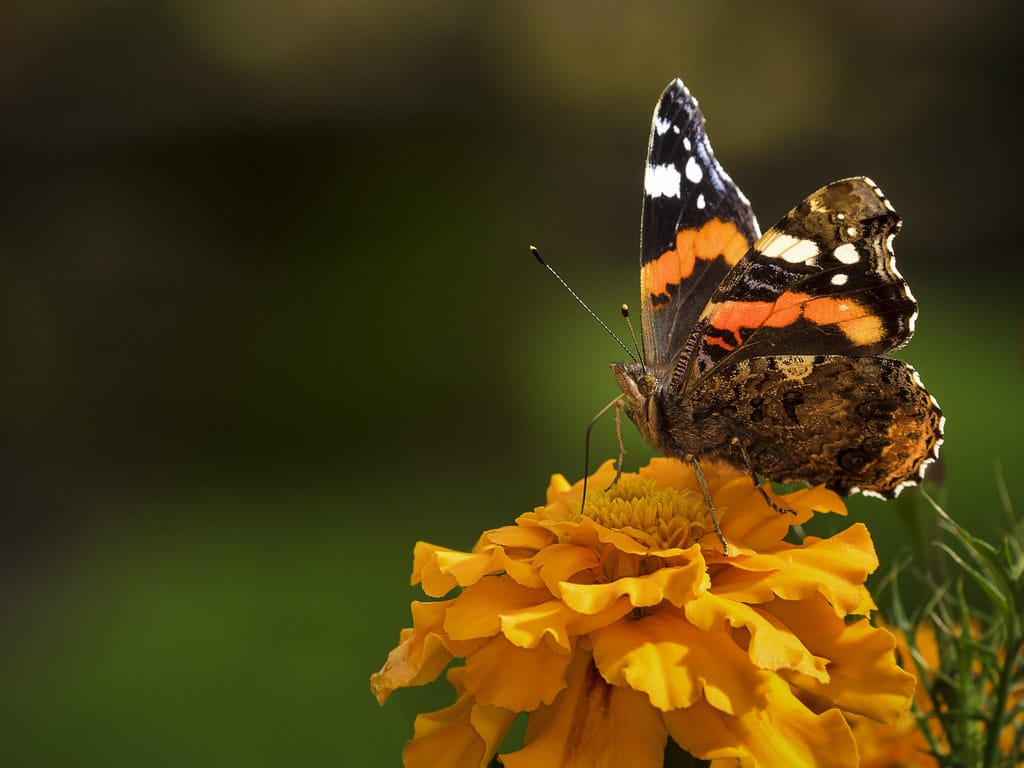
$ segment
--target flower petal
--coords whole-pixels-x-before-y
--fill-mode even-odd
[[[563,652],[571,651],[571,642],[569,624],[577,615],[558,600],[550,600],[522,610],[504,614],[501,618],[501,630],[503,635],[516,646],[523,648],[532,648],[537,646],[542,640],[546,639]]]
[[[445,618],[444,629],[451,638],[461,640],[491,636],[500,632],[502,615],[538,605],[552,599],[546,589],[531,589],[520,585],[506,575],[485,577],[465,589],[452,601]]]
[[[516,646],[499,634],[467,658],[463,681],[467,689],[482,704],[490,704],[516,711],[533,711],[540,703],[550,704],[566,685],[565,674],[572,657],[572,653],[558,653],[543,643],[532,649],[524,649]]]
[[[538,552],[531,562],[552,595],[560,595],[560,583],[571,580],[582,583],[592,583],[595,577],[591,570],[601,568],[601,559],[594,549],[567,543],[557,543],[549,546]]]
[[[403,750],[403,762],[406,768],[435,768],[442,765],[448,768],[485,768],[490,762],[515,719],[517,713],[497,707],[477,704],[469,693],[461,693],[455,704],[444,709],[417,716],[414,728],[414,737]],[[451,670],[450,679],[457,683],[459,670]]]
[[[778,600],[766,607],[804,640],[813,652],[828,659],[828,678],[824,681],[811,680],[800,675],[792,675],[787,678],[795,685],[827,700],[829,704],[885,722],[893,722],[909,710],[915,688],[915,676],[897,666],[894,651],[896,640],[888,630],[872,626],[866,618],[850,623],[838,616],[822,598],[811,601],[790,602]]]
[[[648,465],[640,468],[637,473],[642,477],[653,479],[659,488],[671,487],[689,491],[700,496],[704,493],[690,462],[668,457],[660,456],[651,459]],[[723,485],[735,478],[749,476],[727,463],[719,461],[702,461],[701,466],[713,494]]]
[[[863,585],[867,575],[877,567],[878,562],[873,545],[866,527],[858,523],[827,539],[807,538],[800,546],[781,543],[776,551],[736,558],[729,562],[729,569],[715,576],[712,589],[717,594],[740,602],[755,603],[768,602],[777,596],[789,600],[807,599],[819,594],[825,597],[841,617],[873,606]]]
[[[709,593],[704,593],[685,606],[686,617],[696,626],[707,631],[724,632],[726,623],[733,627],[744,627],[750,634],[748,653],[753,664],[759,668],[767,670],[794,669],[823,682],[827,681],[826,660],[813,655],[801,640],[799,635],[771,614],[759,611],[752,606]]]
[[[620,622],[591,634],[594,659],[604,679],[612,685],[629,687],[647,694],[653,707],[665,711],[691,706],[705,697],[717,708],[732,713],[756,707],[760,702],[753,696],[758,672],[743,649],[739,648],[727,633],[702,631],[690,623],[680,610],[664,608],[634,621]]]
[[[764,698],[765,704],[734,715],[724,713],[701,701],[691,707],[665,713],[664,720],[673,739],[683,748],[700,759],[709,760],[728,758],[737,759],[745,768],[785,766],[789,768],[857,768],[858,756],[850,729],[840,712],[834,709],[819,715],[810,711],[795,697],[786,683],[773,673],[759,673],[758,694]]]
[[[493,552],[477,553],[468,553],[441,547],[420,541],[416,543],[414,550],[414,564],[411,584],[421,583],[425,593],[432,597],[442,597],[459,586],[468,586],[494,570],[493,565],[494,556]]]
[[[411,605],[415,627],[402,630],[399,645],[391,651],[382,669],[371,676],[371,687],[380,704],[384,703],[396,688],[422,685],[432,681],[439,675],[453,658],[453,654],[448,648],[442,627],[445,611],[450,606],[451,601],[426,603],[414,601]]]
[[[674,567],[663,567],[643,576],[619,578],[605,584],[581,584],[561,583],[561,596],[566,605],[579,613],[592,614],[608,609],[622,596],[627,596],[634,607],[649,607],[667,601],[677,606],[682,605],[699,593],[708,589],[710,582],[705,561],[697,546],[691,548],[693,559],[686,565]]]
[[[530,526],[510,525],[485,532],[473,550],[478,551],[488,545],[495,545],[507,549],[517,549],[539,551],[554,543],[554,537],[550,531],[537,525]]]
[[[500,757],[505,768],[535,768],[539,766],[558,766],[564,768],[661,768],[667,735],[660,714],[649,704],[644,695],[628,688],[609,686],[594,667],[590,655],[581,651],[575,654],[568,671],[569,685],[551,706],[543,706],[530,715],[524,748]]]

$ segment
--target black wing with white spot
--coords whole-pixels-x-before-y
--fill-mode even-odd
[[[645,171],[641,239],[641,275],[643,334],[646,361],[652,366],[675,361],[707,301],[729,269],[743,257],[759,235],[758,223],[747,200],[715,159],[704,128],[705,122],[697,101],[678,78],[668,85],[655,110]]]

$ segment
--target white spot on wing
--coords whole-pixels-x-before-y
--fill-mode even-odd
[[[758,248],[763,255],[769,258],[780,258],[788,263],[796,264],[800,263],[812,265],[820,253],[818,246],[811,240],[798,238],[785,233],[777,232],[772,232],[765,238],[765,242],[758,244]]]
[[[695,184],[700,182],[703,177],[703,171],[695,157],[691,155],[688,160],[685,167],[685,173],[688,180]]]
[[[696,202],[697,208],[702,211],[706,206],[705,198],[703,193],[698,195]]]
[[[656,116],[654,122],[654,129],[658,136],[663,135],[673,126],[671,121],[660,116]]]
[[[833,275],[830,281],[832,285],[837,286],[841,286],[845,285],[848,281],[848,276],[843,273],[838,273]]]
[[[692,144],[689,137],[683,137],[683,143],[684,149],[688,152],[692,151]]]
[[[658,165],[647,165],[645,174],[644,187],[646,194],[651,198],[664,197],[680,197],[681,176],[677,168],[672,164]]]
[[[860,259],[860,255],[855,246],[849,243],[845,243],[833,249],[833,256],[840,262],[844,264],[851,265],[857,263]]]

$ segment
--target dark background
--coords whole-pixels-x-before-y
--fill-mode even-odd
[[[917,338],[900,354],[913,362],[946,411],[945,504],[953,516],[991,534],[1004,526],[999,477],[1023,504],[1020,197],[1021,12],[1014,2],[707,3],[387,2],[87,2],[6,6],[0,15],[0,326],[3,462],[0,559],[0,762],[12,765],[396,765],[415,712],[448,703],[447,690],[401,692],[381,711],[367,685],[408,620],[410,553],[417,538],[459,548],[540,502],[550,473],[581,474],[584,424],[618,391],[606,365],[622,352],[527,255],[534,242],[614,328],[621,302],[637,303],[641,180],[651,109],[666,82],[681,75],[702,103],[717,153],[768,226],[819,185],[847,175],[871,174],[906,220],[895,250],[921,306]],[[869,522],[887,570],[909,542],[892,505],[856,499],[852,518]],[[594,439],[599,458],[615,451],[610,421]],[[647,454],[630,430],[631,462]]]

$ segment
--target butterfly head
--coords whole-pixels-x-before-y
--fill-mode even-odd
[[[626,400],[625,410],[644,438],[656,446],[662,444],[660,432],[661,423],[660,396],[661,384],[657,377],[640,362],[612,363],[611,368]]]

